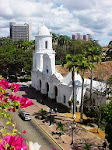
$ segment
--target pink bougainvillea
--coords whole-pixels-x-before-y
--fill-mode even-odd
[[[20,108],[25,108],[29,106],[33,105],[32,101],[25,97],[21,97],[13,95],[13,91],[14,92],[17,92],[19,89],[20,85],[15,83],[10,83],[4,79],[1,79],[0,82],[0,103],[1,111],[0,109],[1,115],[1,116],[7,118],[8,120],[6,124],[8,125],[13,123],[11,121],[11,117],[7,112],[7,111],[11,111],[14,112]],[[13,136],[8,134],[7,135],[3,137],[3,133],[2,135],[1,133],[2,137],[0,140],[0,150],[27,150],[27,145],[23,144],[24,138],[16,136],[18,135]],[[7,93],[6,94],[7,89],[10,89],[12,92],[10,95]],[[27,133],[26,132],[24,129],[23,134]]]
[[[27,98],[25,97],[23,97],[15,96],[11,94],[10,96],[9,94],[9,99],[13,101],[18,101],[20,104],[20,108],[25,108],[29,106],[33,105],[33,102]]]
[[[26,130],[23,130],[23,134],[26,134]]]
[[[22,97],[20,100],[20,106],[21,108],[25,108],[29,106],[33,105],[32,101],[25,97]]]
[[[7,81],[5,79],[1,79],[3,80],[0,80],[0,87],[4,88],[2,89],[6,89],[10,88],[10,86],[11,84]]]
[[[19,150],[24,149],[22,150],[27,150],[27,145],[26,145],[23,143],[24,139],[25,138],[17,137],[17,135],[15,136],[7,135],[1,139],[0,148],[0,150],[5,150],[6,146],[7,148],[7,150]]]
[[[17,92],[19,90],[20,86],[19,84],[13,83],[11,85],[11,89],[15,91],[13,92]]]

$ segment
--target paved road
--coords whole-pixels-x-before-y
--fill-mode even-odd
[[[22,138],[23,136],[26,140],[27,141],[37,142],[41,145],[41,149],[39,150],[53,150],[54,147],[56,150],[60,150],[60,149],[48,136],[43,133],[43,131],[41,131],[39,127],[32,121],[34,120],[28,121],[24,121],[19,117],[17,113],[13,113],[12,115],[12,119],[16,122],[16,128],[22,133],[23,130],[26,130],[26,134],[22,134]]]

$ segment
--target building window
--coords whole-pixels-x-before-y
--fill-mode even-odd
[[[63,103],[66,103],[66,96],[64,94],[63,99]]]
[[[45,47],[47,50],[48,46],[48,41],[45,41]]]
[[[47,74],[49,72],[47,68],[46,70]]]

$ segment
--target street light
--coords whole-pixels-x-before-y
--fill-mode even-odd
[[[70,145],[73,145],[73,132],[76,127],[76,123],[72,122],[74,123],[70,126],[68,127],[72,129],[72,141]]]

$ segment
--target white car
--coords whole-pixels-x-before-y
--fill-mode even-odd
[[[30,114],[28,112],[24,111],[20,111],[19,114],[20,117],[24,120],[31,120],[32,118]]]

